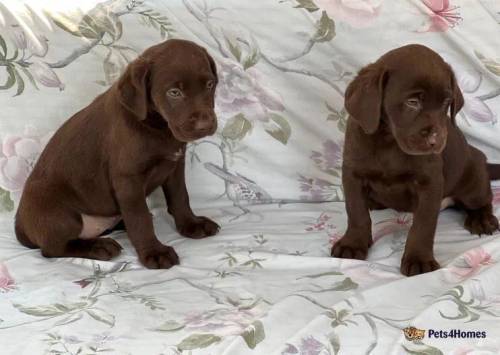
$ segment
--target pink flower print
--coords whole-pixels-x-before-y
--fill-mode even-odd
[[[452,353],[452,355],[466,355],[470,354],[474,352],[474,349],[469,345],[462,345],[455,349]]]
[[[39,136],[35,133],[33,128],[28,126],[23,135],[6,135],[3,139],[0,148],[0,188],[10,192],[10,197],[15,201],[19,200],[25,182],[32,170],[37,159],[46,144],[50,138],[52,133],[43,136]]]
[[[15,288],[15,282],[11,275],[10,274],[6,266],[2,263],[0,263],[0,291],[5,292],[7,292]]]
[[[485,251],[482,247],[478,247],[470,250],[465,253],[462,257],[457,264],[450,267],[450,271],[461,278],[465,278],[470,277],[477,273],[482,267],[494,263],[489,253]]]
[[[223,58],[218,62],[219,78],[219,84],[217,87],[216,111],[220,117],[231,117],[241,113],[249,120],[253,122],[258,121],[267,122],[269,119],[269,112],[274,111],[284,111],[285,107],[281,96],[269,86],[264,75],[259,70],[254,67],[249,68],[245,70],[242,64],[234,60],[227,58]]]
[[[493,198],[492,203],[495,205],[500,204],[500,186],[496,187],[493,187],[492,190],[493,194]]]
[[[310,158],[320,170],[336,178],[340,178],[341,170],[343,146],[343,142],[341,141],[336,142],[329,139],[323,142],[321,151],[312,151]],[[336,199],[339,197],[336,191],[336,185],[332,183],[332,181],[314,177],[310,177],[299,175],[300,188],[302,192],[307,192],[310,196],[301,196],[301,199],[319,201],[323,200]]]
[[[0,8],[0,31],[3,35],[11,40],[15,48],[20,51],[28,50],[33,56],[43,57],[47,54],[48,48],[48,40],[43,34],[39,33],[47,27],[44,21],[39,18],[30,11],[31,15],[26,14],[29,18],[28,22],[23,25],[19,23],[18,18],[5,8],[3,8],[4,12]]]
[[[82,288],[84,288],[88,286],[88,285],[92,283],[92,281],[88,279],[81,279],[83,280],[73,281],[73,283],[78,285]]]
[[[458,24],[462,19],[458,11],[458,6],[452,6],[449,0],[422,0],[422,3],[427,7],[428,11],[428,22],[417,32],[444,32]]]
[[[336,142],[330,139],[328,139],[322,143],[323,148],[322,152],[313,151],[310,157],[321,170],[327,173],[332,174],[338,174],[334,171],[340,168],[342,160],[343,142]]]
[[[375,230],[373,233],[373,242],[375,242],[381,238],[386,235],[392,234],[397,232],[407,230],[411,227],[412,223],[412,214],[398,214],[393,218],[383,220],[375,224],[374,228]]]
[[[15,46],[18,50],[22,50],[27,48],[27,43],[26,36],[23,30],[20,25],[16,24],[12,24],[8,30],[8,32],[9,36]]]
[[[332,248],[343,236],[343,234],[336,231],[329,234],[329,242]]]
[[[336,226],[328,221],[330,221],[332,217],[324,212],[316,219],[317,220],[304,230],[311,232],[324,231],[328,235],[331,246],[333,246],[336,242],[342,238],[343,234],[338,231]]]
[[[239,308],[223,309],[209,310],[202,313],[192,313],[187,315],[184,319],[184,323],[187,330],[198,332],[209,332],[219,336],[239,335],[242,334],[249,325],[265,313],[264,308],[258,306],[251,309],[237,309]]]
[[[305,229],[307,231],[321,231],[325,230],[327,231],[333,228],[333,229],[337,228],[333,225],[328,223],[328,222],[332,217],[327,214],[327,213],[324,212],[320,214],[320,215],[313,224]]]
[[[31,72],[34,78],[41,84],[47,87],[57,87],[60,91],[64,90],[65,86],[61,81],[53,69],[52,69],[45,63],[41,61],[35,61],[30,67]]]
[[[281,355],[298,354],[299,352],[299,350],[293,345],[288,343],[285,345],[287,345],[286,349],[281,353]]]
[[[457,82],[464,96],[464,106],[463,111],[467,117],[479,122],[487,122],[496,123],[497,120],[495,115],[486,103],[476,96],[482,82],[482,77],[481,73],[475,70],[466,70],[458,66],[454,66]]]
[[[310,195],[302,195],[301,198],[302,200],[321,201],[334,200],[339,198],[338,194],[336,191],[336,186],[331,182],[327,180],[320,178],[312,178],[300,175],[299,174],[300,190],[309,194]]]
[[[300,354],[305,355],[318,355],[325,347],[322,343],[312,336],[311,336],[306,337],[301,339],[301,344],[299,345],[300,353]]]
[[[379,16],[383,0],[315,0],[315,4],[326,12],[331,17],[339,21],[347,23],[356,28],[362,28],[368,26]]]

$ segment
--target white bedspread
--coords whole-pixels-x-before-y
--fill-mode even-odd
[[[412,215],[386,210],[372,213],[374,242],[366,262],[331,258],[329,249],[345,232],[346,218],[339,176],[346,114],[342,108],[344,89],[356,71],[390,49],[408,43],[423,43],[440,52],[453,67],[466,102],[458,121],[471,143],[483,150],[491,161],[500,162],[500,130],[497,122],[500,109],[500,69],[499,2],[467,0],[259,0],[79,1],[80,13],[71,2],[27,1],[30,11],[19,0],[0,3],[0,267],[0,354],[349,354],[500,354],[500,235],[477,237],[464,230],[462,213],[449,209],[440,214],[435,251],[441,270],[409,278],[400,275],[399,264]],[[223,228],[217,236],[199,241],[182,238],[174,231],[159,193],[149,199],[158,238],[176,248],[182,263],[169,270],[148,270],[141,266],[124,232],[112,234],[124,248],[121,256],[109,263],[80,259],[48,259],[19,245],[13,233],[13,217],[25,179],[54,129],[108,87],[137,53],[167,37],[188,38],[206,47],[217,63],[220,80],[216,102],[220,129],[215,136],[189,146],[188,186],[195,211],[219,222]],[[423,339],[406,339],[403,329],[410,326],[426,331]],[[457,329],[459,337],[438,338],[430,335]],[[496,212],[500,216],[500,185],[494,188]]]

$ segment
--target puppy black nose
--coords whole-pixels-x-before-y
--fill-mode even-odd
[[[432,147],[434,147],[437,143],[437,133],[433,132],[435,133],[433,133],[427,138],[428,144]]]
[[[426,127],[420,131],[420,135],[425,139],[426,139],[427,143],[430,147],[434,147],[438,142],[438,134],[434,128],[432,127]]]
[[[205,114],[195,114],[197,115],[193,115],[194,127],[197,130],[206,130],[210,129],[213,125],[213,120],[209,115]]]
[[[432,131],[432,128],[428,127],[426,128],[425,128],[420,131],[420,135],[425,138],[426,137],[428,137]]]

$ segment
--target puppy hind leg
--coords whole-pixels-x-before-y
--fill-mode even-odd
[[[107,261],[120,254],[122,248],[116,241],[110,238],[82,239],[78,238],[82,228],[81,216],[77,213],[59,210],[55,210],[47,214],[43,217],[43,223],[40,224],[37,233],[39,235],[41,254],[46,257],[76,257]]]
[[[492,207],[491,203],[476,209],[470,209],[464,208],[467,215],[465,220],[464,227],[472,234],[476,234],[480,236],[485,234],[490,235],[499,229],[499,222],[495,215],[493,215],[492,211]]]
[[[481,235],[486,234],[490,235],[499,229],[499,222],[493,213],[492,200],[492,193],[489,174],[486,164],[486,158],[484,154],[475,148],[471,146],[471,159],[460,184],[457,193],[455,193],[456,199],[464,209],[467,215],[463,226],[473,234]]]
[[[474,187],[458,194],[456,199],[466,212],[466,217],[464,227],[472,234],[483,235],[485,234],[490,235],[499,229],[499,221],[493,213],[491,188],[488,180],[485,177],[481,182]]]
[[[111,238],[99,238],[95,239],[76,239],[68,242],[66,251],[68,255],[67,256],[79,257],[98,260],[107,261],[117,256],[121,253],[122,248],[118,242]]]
[[[39,248],[37,247],[39,246],[32,241],[30,239],[26,234],[23,229],[21,223],[17,218],[17,216],[16,215],[15,226],[15,233],[18,241],[24,246],[33,249]]]

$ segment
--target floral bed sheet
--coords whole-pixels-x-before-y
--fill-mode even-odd
[[[0,2],[0,241],[0,354],[442,354],[500,354],[500,235],[477,237],[463,230],[463,214],[449,209],[440,214],[435,251],[441,270],[407,279],[399,273],[399,264],[412,215],[386,210],[372,213],[374,244],[366,261],[334,259],[329,256],[330,247],[342,236],[346,225],[340,171],[346,113],[342,106],[344,89],[356,71],[388,50],[409,43],[422,43],[438,51],[453,67],[466,101],[457,121],[471,143],[483,150],[490,161],[500,163],[500,130],[497,123],[500,110],[500,4],[494,0],[266,0],[252,1],[222,0],[183,0],[153,1],[127,0],[59,2],[25,0]],[[26,178],[43,147],[57,127],[115,81],[128,63],[147,47],[168,38],[187,38],[205,46],[218,64],[219,82],[216,100],[219,128],[216,136],[191,144],[188,150],[187,182],[195,211],[219,221],[223,228],[216,237],[195,241],[180,237],[174,230],[159,193],[149,199],[158,238],[176,248],[182,264],[169,270],[144,270],[124,233],[112,234],[124,248],[122,255],[111,263],[77,259],[48,259],[18,244],[13,233],[13,217]],[[500,216],[500,184],[494,185],[495,213]]]

